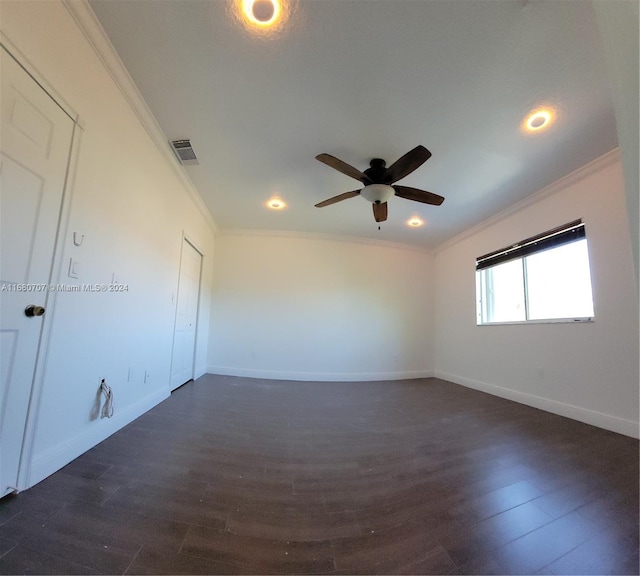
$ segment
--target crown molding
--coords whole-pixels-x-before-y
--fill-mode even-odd
[[[518,202],[479,223],[465,230],[456,236],[435,247],[433,251],[434,255],[462,241],[499,222],[544,199],[557,193],[614,163],[620,161],[620,148],[616,148],[601,156]]]
[[[119,89],[142,125],[166,162],[173,170],[188,195],[213,231],[217,233],[219,229],[211,213],[186,172],[180,164],[171,149],[167,138],[144,99],[90,6],[87,0],[61,0],[70,14]]]

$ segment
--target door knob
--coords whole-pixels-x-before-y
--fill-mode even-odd
[[[24,312],[27,317],[43,316],[45,312],[45,308],[40,306],[38,306],[31,304],[26,307]]]

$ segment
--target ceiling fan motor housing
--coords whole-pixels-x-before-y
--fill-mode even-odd
[[[383,159],[375,158],[370,161],[370,167],[363,172],[371,183],[382,184],[391,184],[388,172],[386,168],[386,161]],[[364,180],[363,183],[368,184]]]

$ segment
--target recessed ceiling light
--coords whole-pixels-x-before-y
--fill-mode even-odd
[[[271,198],[271,199],[267,201],[266,205],[271,209],[276,210],[280,210],[285,208],[286,207],[286,203],[282,200],[279,198]]]
[[[281,10],[280,0],[243,0],[243,10],[246,17],[250,22],[258,26],[262,26],[267,27],[272,25],[278,20]]]
[[[420,218],[416,217],[412,217],[407,221],[407,225],[411,227],[419,227],[423,225],[424,223]]]
[[[555,116],[554,110],[550,108],[540,108],[531,112],[524,120],[522,126],[523,131],[530,133],[536,133],[549,128],[553,121]]]
[[[254,39],[274,40],[286,33],[294,26],[295,14],[299,0],[228,0],[229,4],[228,12],[232,19],[238,24]]]

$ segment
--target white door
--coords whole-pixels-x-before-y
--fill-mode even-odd
[[[197,320],[199,299],[202,255],[184,238],[182,249],[177,302],[171,375],[171,389],[173,390],[193,378],[195,354]]]
[[[55,102],[13,59],[4,48],[0,48],[1,55],[0,184],[0,498],[16,488],[27,414],[31,394],[43,323],[46,316],[26,316],[25,310],[29,304],[46,308],[50,277],[74,126],[73,121]]]

